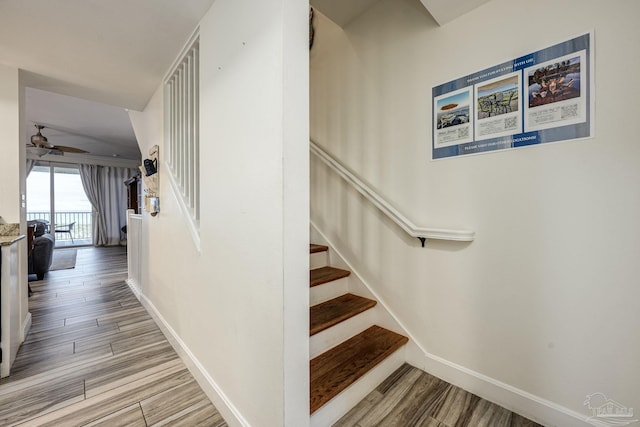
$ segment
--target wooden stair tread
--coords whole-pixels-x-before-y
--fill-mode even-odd
[[[313,253],[326,252],[328,251],[328,247],[323,245],[314,244],[310,244],[310,253],[313,254]]]
[[[407,342],[408,338],[378,326],[373,326],[311,360],[310,365],[310,412],[313,413],[338,394],[361,377]]]
[[[310,308],[310,337],[326,329],[352,317],[363,312],[376,305],[376,301],[348,293],[331,300],[321,303]]]
[[[312,287],[343,278],[348,276],[352,273],[349,271],[327,266],[314,269],[310,270],[310,287]]]

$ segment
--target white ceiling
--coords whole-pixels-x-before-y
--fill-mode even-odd
[[[363,13],[379,0],[310,0],[310,4],[321,12],[339,26],[343,27]]]
[[[441,26],[470,11],[491,0],[420,0],[425,7],[436,21]]]
[[[25,134],[28,138],[37,132],[33,124],[45,125],[42,134],[54,145],[64,145],[84,149],[92,156],[101,156],[135,160],[141,157],[134,132],[127,111],[121,107],[116,107],[31,88],[26,88]]]
[[[182,47],[214,0],[0,0],[0,62],[28,71],[27,84],[41,89],[137,110],[143,109]]]
[[[86,149],[93,156],[116,156],[125,159],[139,159],[138,147],[125,108],[142,110],[161,82],[168,69],[195,28],[214,0],[0,0],[0,63],[21,69],[22,82],[29,88],[26,98],[26,138],[34,133],[33,123],[47,125],[43,133],[51,143]],[[380,0],[311,0],[312,4],[331,19],[344,26]],[[489,0],[420,0],[438,23],[443,24]]]
[[[310,0],[311,5],[338,25],[343,27],[355,19],[380,0]],[[419,0],[439,25],[443,25],[491,0]]]
[[[26,86],[40,90],[28,90],[26,102],[27,136],[34,134],[33,121],[52,127],[42,132],[53,144],[66,145],[86,149],[93,155],[117,155],[122,158],[139,158],[137,145],[125,107],[141,111],[163,80],[164,75],[214,0],[0,0],[0,63],[21,69],[21,80]]]

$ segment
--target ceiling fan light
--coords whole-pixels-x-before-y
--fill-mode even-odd
[[[50,153],[52,150],[48,148],[35,146],[36,147],[27,147],[30,153],[34,154],[39,157],[42,157]]]

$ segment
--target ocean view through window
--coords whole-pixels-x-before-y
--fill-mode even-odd
[[[56,247],[63,246],[87,245],[92,244],[93,226],[93,217],[91,204],[87,198],[83,188],[78,168],[71,165],[60,166],[48,165],[36,165],[27,178],[27,220],[41,220],[48,225],[48,232],[54,234],[56,239]],[[60,232],[55,233],[56,227]]]

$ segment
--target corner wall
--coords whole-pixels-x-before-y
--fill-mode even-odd
[[[142,113],[130,113],[143,158],[153,144],[160,144],[160,214],[154,218],[143,212],[143,248],[141,294],[151,303],[191,354],[222,399],[215,402],[230,425],[277,426],[302,426],[308,424],[308,276],[308,52],[305,2],[291,0],[279,1],[217,0],[200,23],[200,138],[201,192],[200,251],[196,249],[168,179],[163,147],[162,92],[161,87]]]
[[[636,54],[640,33],[636,21],[640,4],[633,0],[615,2],[551,1],[494,0],[439,28],[417,0],[383,0],[343,30],[317,13],[315,39],[310,62],[311,138],[331,152],[419,225],[474,230],[477,238],[472,244],[429,242],[424,250],[312,157],[311,169],[312,220],[386,302],[420,344],[432,357],[506,387],[544,400],[558,410],[585,420],[591,413],[583,404],[587,395],[600,392],[628,407],[640,408],[640,341],[637,337],[640,264],[640,189],[640,156],[638,108],[639,88],[624,75],[640,67],[640,57]],[[431,87],[587,32],[595,29],[595,138],[431,162]],[[501,403],[509,408],[518,405],[507,396]],[[523,414],[539,420],[548,414],[530,412]]]
[[[25,157],[20,152],[19,136],[20,118],[19,100],[20,96],[19,79],[19,72],[16,68],[0,65],[0,146],[2,150],[2,156],[5,160],[0,168],[0,205],[2,209],[0,214],[7,223],[20,223],[20,188],[20,172],[19,161]]]
[[[16,68],[0,64],[0,151],[1,155],[0,166],[0,215],[6,223],[20,223],[21,234],[26,234],[26,206],[22,206],[21,199],[26,193],[25,162],[25,137],[21,125],[24,115],[24,88],[20,82],[20,71]],[[22,324],[21,330],[26,333],[30,327],[30,314],[28,310],[28,296],[27,285],[28,281],[27,268],[27,247],[26,238],[18,243],[20,272],[19,276],[20,298],[20,320]]]

